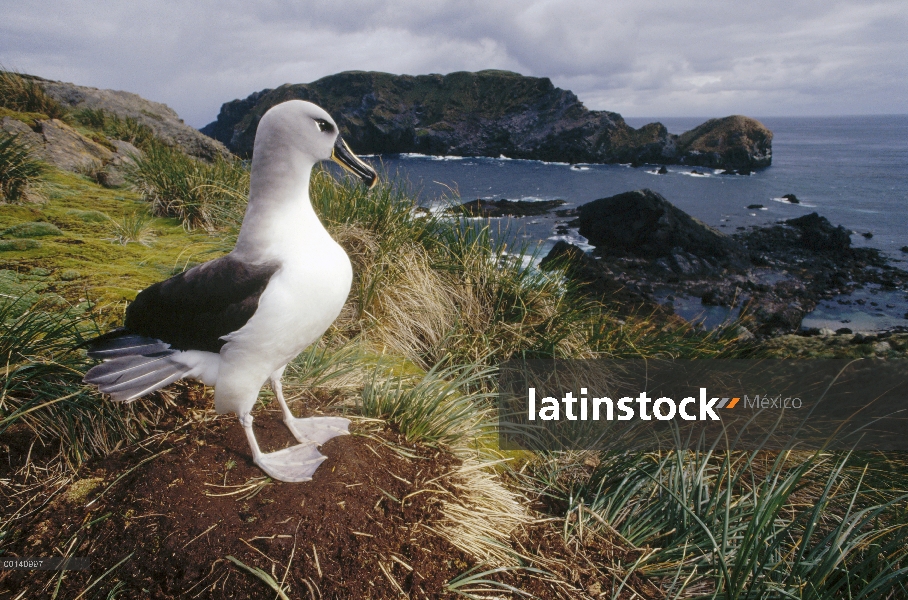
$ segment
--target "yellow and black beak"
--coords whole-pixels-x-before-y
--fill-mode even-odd
[[[354,154],[343,140],[339,134],[332,150],[331,158],[340,165],[360,178],[370,189],[375,186],[378,181],[378,177],[376,171]]]

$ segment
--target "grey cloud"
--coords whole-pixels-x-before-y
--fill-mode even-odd
[[[286,82],[307,82],[341,70],[360,69],[412,74],[500,68],[551,78],[556,85],[574,90],[589,108],[614,110],[630,116],[717,115],[740,113],[756,115],[907,112],[906,18],[902,0],[871,2],[821,2],[703,3],[642,0],[607,3],[587,1],[466,1],[460,2],[351,0],[347,2],[157,2],[153,8],[118,2],[51,0],[40,5],[5,7],[0,22],[0,63],[26,72],[88,85],[126,89],[171,105],[191,124],[200,126],[213,119],[222,102]]]

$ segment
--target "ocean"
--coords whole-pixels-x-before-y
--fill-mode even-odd
[[[563,199],[571,207],[630,190],[650,188],[699,220],[728,233],[816,212],[855,232],[851,244],[881,249],[899,268],[908,269],[908,255],[899,250],[908,244],[908,115],[887,116],[806,117],[770,117],[758,119],[774,132],[772,165],[749,176],[721,175],[721,171],[695,167],[669,166],[667,175],[658,175],[652,167],[633,168],[628,165],[573,165],[501,158],[431,157],[420,155],[388,155],[379,157],[387,173],[407,178],[424,206],[437,206],[447,201],[466,201],[478,199],[545,200]],[[854,298],[837,298],[823,303],[803,321],[802,327],[849,327],[856,331],[873,331],[908,325],[906,290],[890,291],[867,288],[857,291]],[[542,217],[504,218],[493,224],[534,246],[541,257],[561,238],[584,247],[584,241],[575,231],[559,236],[554,229],[566,220],[553,215]],[[627,123],[636,128],[653,121],[661,121],[671,133],[682,133],[702,123],[706,118],[627,118]],[[688,318],[706,318],[712,325],[727,316],[713,307],[708,314],[697,302],[675,302],[676,312]],[[790,204],[782,196],[795,193],[801,204]],[[864,305],[842,303],[860,297],[866,300]],[[763,205],[759,210],[746,208],[755,204]]]

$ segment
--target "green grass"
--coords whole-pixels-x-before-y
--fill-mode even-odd
[[[29,148],[16,137],[0,131],[0,202],[19,203],[43,199],[39,188],[46,170],[45,165],[38,159],[33,156]]]
[[[48,202],[38,205],[0,205],[0,232],[37,222],[46,223],[59,229],[63,235],[0,240],[0,272],[28,272],[37,266],[50,273],[43,284],[53,287],[55,292],[75,305],[86,299],[96,303],[93,312],[103,328],[122,319],[122,311],[139,290],[215,256],[213,239],[204,233],[186,231],[179,220],[171,218],[144,218],[146,227],[155,234],[153,248],[137,243],[119,244],[111,220],[124,224],[134,214],[147,215],[149,207],[135,191],[106,189],[75,174],[51,169],[47,174],[45,188]],[[17,297],[18,290],[0,290],[6,296]],[[81,275],[71,279],[72,271]],[[0,276],[0,288],[5,280]]]

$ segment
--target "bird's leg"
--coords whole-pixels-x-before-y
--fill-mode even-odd
[[[282,411],[285,423],[289,423],[294,417],[289,408],[283,396],[282,377],[284,371],[286,367],[282,367],[276,371],[271,375],[270,381],[272,389],[278,401]]]
[[[302,482],[310,480],[320,464],[327,458],[318,451],[314,443],[302,444],[267,454],[261,452],[252,428],[253,418],[249,412],[239,416],[252,452],[253,462],[267,474],[274,479],[286,482]]]
[[[320,445],[335,437],[348,434],[350,421],[340,417],[321,417],[299,418],[294,417],[284,399],[281,380],[285,366],[271,374],[271,386],[280,405],[284,416],[284,422],[300,443],[313,443]]]
[[[262,454],[252,429],[253,417],[248,413],[239,417],[241,425],[242,425],[252,452],[253,463],[258,464]]]

